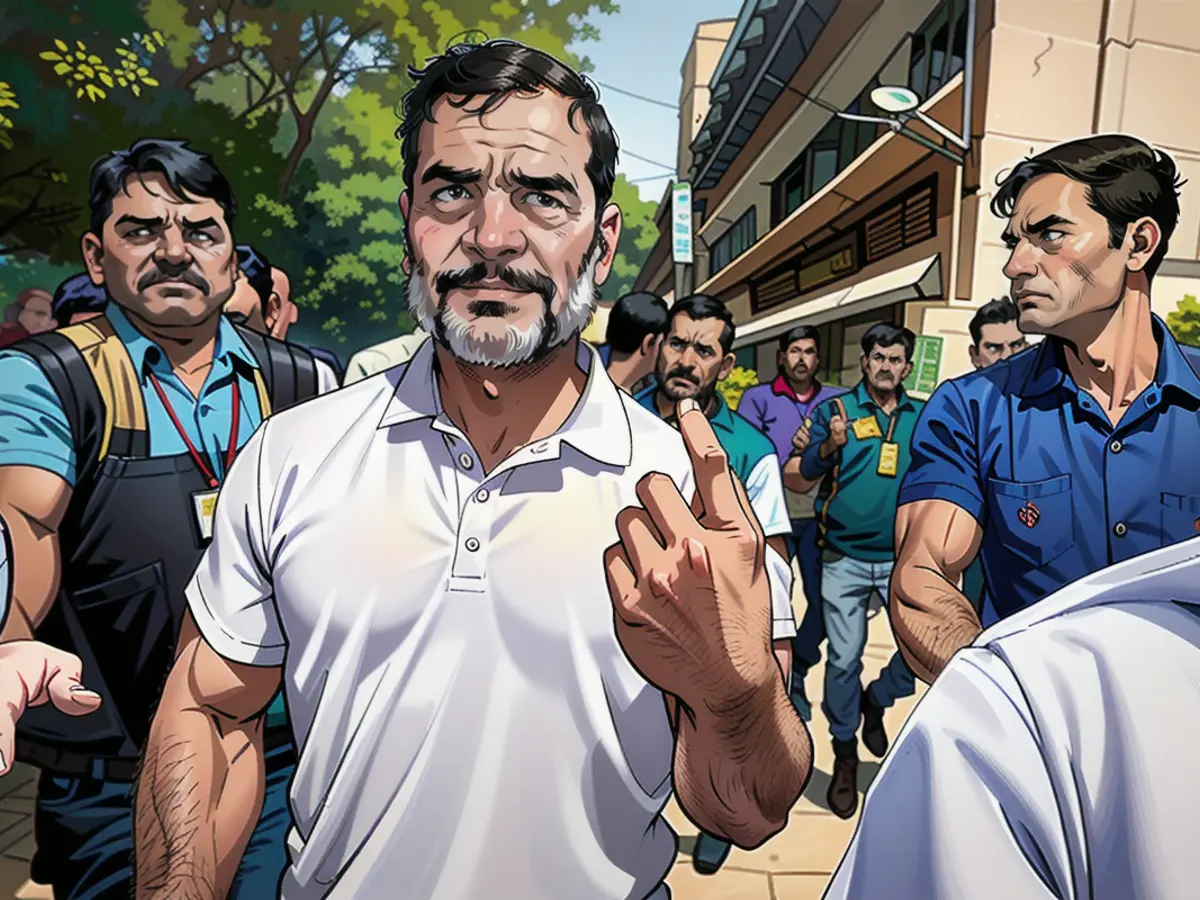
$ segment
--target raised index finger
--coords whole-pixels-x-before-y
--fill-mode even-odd
[[[733,482],[727,454],[721,446],[709,421],[693,399],[687,398],[678,403],[677,416],[681,433],[690,456],[698,494],[704,510],[703,524],[707,527],[725,527],[737,524],[742,520],[743,513]]]

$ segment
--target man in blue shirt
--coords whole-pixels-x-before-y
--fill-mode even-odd
[[[777,356],[778,375],[772,382],[753,386],[745,391],[736,412],[769,438],[774,446],[781,470],[793,454],[795,435],[823,402],[847,392],[844,387],[822,384],[817,376],[821,362],[820,332],[814,326],[798,325],[781,336]],[[811,720],[811,706],[805,690],[807,672],[819,663],[821,656],[820,645],[825,639],[821,599],[821,554],[815,508],[816,488],[804,493],[786,490],[785,495],[792,527],[789,548],[798,560],[806,602],[806,607],[793,644],[791,691],[793,701],[805,722]]]
[[[1005,268],[1023,332],[1047,335],[1041,344],[993,366],[941,385],[931,399],[914,437],[912,466],[901,490],[897,517],[898,565],[892,584],[891,613],[897,639],[915,673],[929,682],[985,628],[1094,571],[1200,533],[1200,415],[1200,380],[1196,373],[1198,351],[1180,346],[1150,308],[1151,283],[1179,218],[1178,175],[1172,158],[1131,136],[1100,134],[1055,146],[1017,165],[994,194],[993,213],[1007,220],[1003,237],[1011,252]],[[959,578],[978,552],[983,565],[985,592],[981,617],[958,588]]]
[[[914,691],[915,680],[898,651],[876,680],[864,689],[861,683],[862,657],[867,638],[867,612],[873,596],[885,598],[894,558],[893,528],[898,488],[909,464],[909,443],[923,404],[906,393],[902,383],[911,371],[915,336],[909,329],[881,322],[869,328],[861,340],[863,377],[852,391],[827,401],[814,412],[811,429],[802,429],[797,444],[806,447],[783,467],[786,484],[799,492],[820,481],[821,489],[815,509],[822,533],[822,607],[828,644],[823,707],[830,725],[835,761],[827,796],[828,807],[841,818],[851,818],[857,809],[857,732],[862,720],[864,744],[878,758],[886,753],[888,742],[883,720],[885,710]]]
[[[270,412],[332,386],[332,373],[304,353],[234,327],[220,313],[237,277],[232,228],[237,207],[230,186],[209,157],[178,141],[142,140],[95,163],[90,183],[91,224],[82,244],[88,275],[111,299],[102,316],[24,341],[0,354],[0,517],[9,525],[16,583],[2,633],[8,678],[0,687],[0,774],[17,758],[40,767],[32,880],[52,886],[57,898],[92,900],[129,895],[132,884],[132,786],[155,704],[173,657],[185,605],[183,591],[210,537],[217,490],[237,450]],[[269,774],[263,813],[233,892],[243,898],[274,896],[286,861],[287,789],[295,758],[289,728],[238,736],[235,729],[229,739],[245,738],[248,752]],[[78,689],[80,674],[95,691]]]

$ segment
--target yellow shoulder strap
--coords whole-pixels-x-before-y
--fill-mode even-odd
[[[132,361],[124,345],[116,336],[109,321],[101,316],[87,321],[59,329],[59,333],[72,342],[80,351],[93,376],[106,411],[101,443],[98,459],[103,459],[106,455],[114,428],[132,431],[146,431],[147,417],[140,383]]]
[[[269,394],[263,377],[260,369],[255,368],[253,373],[258,399],[260,406],[261,419],[266,420],[271,414],[271,407]]]

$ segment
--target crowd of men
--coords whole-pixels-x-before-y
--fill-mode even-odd
[[[382,898],[569,897],[581,900],[665,900],[677,842],[660,817],[672,791],[701,832],[693,857],[700,872],[716,872],[733,845],[754,849],[782,830],[813,769],[806,675],[826,652],[823,705],[836,761],[826,801],[844,819],[857,813],[858,739],[884,762],[829,898],[1186,896],[1192,887],[1197,779],[1191,762],[1200,656],[1193,535],[1200,531],[1200,352],[1179,345],[1150,309],[1150,286],[1179,216],[1177,169],[1170,157],[1127,135],[1093,135],[1021,161],[992,195],[1007,246],[1011,297],[984,304],[970,324],[974,373],[942,383],[926,402],[906,392],[916,336],[897,322],[880,322],[863,334],[854,384],[823,384],[821,330],[800,323],[779,338],[775,375],[730,406],[718,387],[736,365],[734,317],[718,297],[625,296],[612,311],[603,353],[580,340],[613,265],[623,220],[612,200],[618,142],[592,84],[556,59],[513,41],[455,46],[414,74],[401,125],[408,308],[420,329],[357,354],[343,377],[327,353],[285,340],[298,315],[286,275],[234,237],[238,202],[212,158],[180,141],[140,140],[93,166],[80,276],[19,298],[0,365],[0,514],[8,587],[0,635],[0,773],[17,759],[39,766],[33,874],[62,900],[180,897]],[[872,598],[885,603],[900,652],[865,686],[862,659]],[[932,686],[890,751],[883,713],[921,678]],[[804,580],[801,627],[793,620],[793,561]]]

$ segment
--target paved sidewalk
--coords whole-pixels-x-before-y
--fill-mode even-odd
[[[28,877],[29,862],[33,849],[33,809],[37,774],[36,770],[17,763],[8,774],[0,778],[0,898],[13,898]]]
[[[806,685],[815,709],[810,728],[814,740],[815,760],[813,776],[786,829],[758,850],[749,853],[734,848],[722,869],[716,875],[702,876],[694,872],[688,850],[698,831],[672,801],[667,816],[680,837],[681,854],[668,880],[675,900],[819,900],[853,834],[856,820],[842,821],[825,807],[825,795],[832,769],[833,754],[827,725],[819,709],[824,665],[810,672]],[[880,612],[871,620],[863,676],[866,685],[889,660],[896,647],[885,612]],[[912,698],[889,710],[885,720],[889,738],[894,738],[916,701]],[[864,792],[880,765],[860,743],[859,788]],[[925,686],[918,683],[918,698]]]

